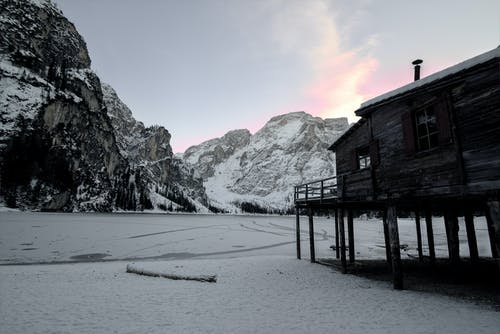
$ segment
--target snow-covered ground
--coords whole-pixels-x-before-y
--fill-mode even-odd
[[[187,332],[264,333],[406,333],[497,333],[500,326],[500,314],[489,308],[447,296],[409,291],[393,291],[391,282],[375,281],[351,275],[343,275],[331,268],[295,259],[295,217],[194,215],[112,214],[55,214],[0,212],[0,262],[0,279],[0,333],[183,333]],[[381,258],[385,257],[381,223],[376,220],[355,220],[356,251],[358,258]],[[126,272],[127,263],[139,268],[166,273],[179,272],[189,275],[217,275],[217,283],[206,283],[140,276]],[[333,242],[333,219],[315,218],[317,257],[331,257],[334,253],[328,248]],[[400,219],[401,242],[408,245],[408,254],[415,254],[415,225],[411,219]],[[438,255],[446,256],[443,223],[437,218],[434,225]],[[489,256],[484,220],[478,219],[476,226],[481,255]],[[308,257],[307,220],[303,217],[303,258]],[[462,246],[466,245],[463,224],[460,229]],[[468,255],[465,246],[461,248],[461,254]],[[90,262],[100,258],[105,262]],[[32,263],[22,265],[12,263]]]

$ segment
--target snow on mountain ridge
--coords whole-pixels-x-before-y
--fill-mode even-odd
[[[221,207],[231,211],[237,211],[236,206],[242,203],[253,203],[265,208],[272,209],[285,210],[291,206],[293,186],[309,180],[335,175],[334,154],[326,149],[349,127],[347,118],[329,119],[324,120],[318,117],[314,117],[304,112],[294,112],[273,117],[258,131],[249,137],[248,142],[244,145],[232,148],[232,154],[224,156],[220,159],[203,159],[203,157],[211,157],[216,154],[217,146],[223,140],[220,138],[211,140],[189,149],[184,155],[185,161],[195,169],[213,171],[202,175],[205,181],[205,186],[212,205]]]
[[[248,145],[251,135],[247,129],[239,129],[230,131],[220,138],[215,138],[204,142],[198,145],[194,146],[188,148],[183,155],[183,159],[189,166],[195,166],[194,170],[204,179],[214,175],[214,167],[226,160],[239,148]]]

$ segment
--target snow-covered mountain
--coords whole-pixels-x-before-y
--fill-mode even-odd
[[[191,147],[185,152],[183,157],[185,162],[200,173],[204,180],[204,184],[212,206],[218,207],[227,211],[236,211],[240,208],[259,211],[287,210],[293,205],[293,185],[317,179],[331,176],[335,174],[334,154],[326,149],[350,126],[346,118],[324,119],[312,116],[304,112],[296,112],[274,117],[261,129],[252,136],[247,130],[232,131],[221,138],[210,140],[199,145]]]
[[[146,127],[133,119],[130,111],[119,99],[109,86],[102,85],[98,77],[90,68],[90,58],[84,41],[75,28],[50,0],[0,0],[0,200],[9,206],[48,210],[77,211],[143,210],[156,207],[206,210],[204,190],[200,180],[192,178],[191,171],[180,161],[173,159],[169,142],[170,134],[162,127]]]
[[[172,155],[169,132],[162,126],[147,127],[133,117],[132,113],[109,85],[103,84],[90,67],[91,61],[84,41],[74,26],[50,0],[0,0],[0,201],[9,206],[30,209],[66,211],[93,211],[167,209],[206,212],[210,209],[222,209],[226,211],[286,209],[291,206],[291,193],[294,184],[332,175],[335,171],[333,156],[326,148],[348,127],[347,119],[320,119],[301,112],[274,117],[259,131],[252,136],[248,130],[233,130],[221,138],[214,139],[188,149],[182,158]]]
[[[183,158],[186,163],[194,168],[201,177],[205,180],[214,175],[215,167],[228,159],[235,151],[248,145],[252,134],[246,129],[238,129],[229,132],[222,137],[209,140],[198,145],[188,148],[183,155]]]

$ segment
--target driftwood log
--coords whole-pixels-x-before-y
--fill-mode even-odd
[[[216,275],[196,275],[192,276],[182,275],[170,273],[164,273],[158,272],[137,268],[131,265],[127,265],[126,272],[135,274],[140,275],[154,277],[161,277],[174,280],[189,280],[193,281],[206,282],[215,283],[217,280]]]

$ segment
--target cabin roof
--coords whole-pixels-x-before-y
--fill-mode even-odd
[[[359,109],[355,111],[356,115],[362,117],[354,124],[327,149],[334,151],[338,145],[346,139],[353,132],[366,122],[366,118],[362,118],[373,111],[379,106],[392,101],[396,99],[412,93],[416,90],[424,86],[428,86],[439,81],[480,64],[484,63],[495,58],[500,58],[500,45],[499,47],[469,59],[419,80],[413,82],[389,92],[383,94],[362,103]]]
[[[500,58],[500,45],[499,47],[469,59],[440,71],[421,79],[408,84],[396,89],[373,98],[361,104],[360,108],[355,113],[361,117],[371,112],[375,107],[390,101],[396,98],[410,93],[417,89],[448,77],[457,73],[488,61],[495,58]]]

